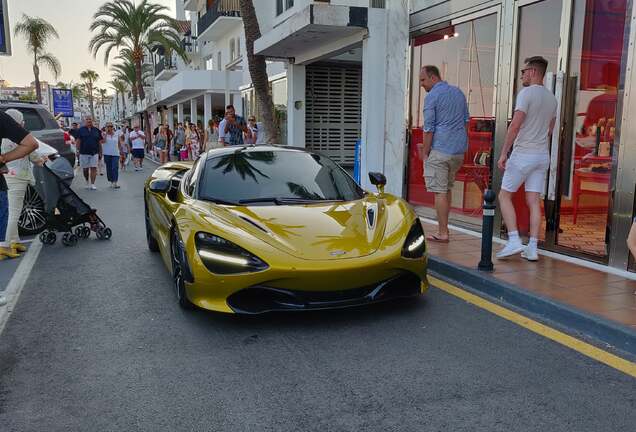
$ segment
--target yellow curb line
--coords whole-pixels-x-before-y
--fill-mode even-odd
[[[552,328],[503,307],[495,304],[439,279],[433,277],[429,275],[428,277],[432,285],[452,295],[462,299],[472,304],[540,335],[545,337],[607,365],[626,374],[636,378],[636,363],[631,362]]]

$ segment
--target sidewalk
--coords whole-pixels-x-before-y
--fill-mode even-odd
[[[515,298],[524,297],[524,301],[537,307],[541,313],[546,307],[559,314],[564,313],[579,317],[630,335],[636,340],[636,280],[630,279],[631,275],[620,275],[589,268],[559,259],[541,255],[538,262],[530,262],[518,256],[503,260],[493,259],[495,270],[491,274],[476,271],[481,255],[481,239],[471,234],[451,229],[451,241],[447,244],[431,242],[427,243],[430,260],[429,268],[442,276],[462,283],[471,280],[480,282],[482,287],[476,289],[499,298],[505,290],[512,291]],[[437,226],[423,220],[423,226],[427,234],[435,231]],[[493,255],[502,246],[497,243],[493,243]],[[549,319],[554,318],[546,314]],[[636,348],[631,346],[630,351]]]

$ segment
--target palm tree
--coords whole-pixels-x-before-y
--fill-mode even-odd
[[[107,95],[107,90],[103,88],[97,88],[96,90],[100,98],[100,103],[102,110],[102,121],[105,121],[105,99]]]
[[[171,48],[187,61],[187,56],[181,44],[180,31],[176,21],[165,13],[169,9],[161,5],[149,3],[149,0],[141,0],[137,5],[130,0],[113,0],[101,6],[94,15],[94,20],[89,29],[97,33],[88,44],[94,56],[104,47],[104,60],[106,65],[113,50],[128,50],[135,68],[137,93],[141,100],[145,99],[145,94],[143,86],[143,70],[142,66],[145,53],[150,51],[151,47],[157,44]]]
[[[33,71],[35,79],[35,90],[38,103],[42,103],[42,99],[40,79],[40,65],[44,65],[48,67],[56,79],[61,72],[61,66],[59,60],[52,54],[45,51],[45,47],[49,39],[54,37],[59,39],[59,35],[54,27],[44,19],[31,17],[23,13],[21,21],[16,24],[14,31],[16,37],[22,35],[27,41],[27,49],[33,58]]]
[[[55,86],[56,88],[63,89],[68,89],[68,84],[65,83],[61,81],[58,81]]]
[[[87,69],[80,73],[80,78],[83,80],[86,93],[89,99],[89,103],[90,107],[91,115],[94,119],[94,92],[95,88],[94,86],[95,82],[99,79],[99,74],[93,70]]]
[[[261,37],[260,29],[252,0],[239,0],[240,11],[243,22],[249,71],[255,92],[256,100],[261,115],[266,137],[269,143],[280,144],[279,132],[274,121],[274,109],[272,97],[270,90],[265,57],[263,56],[254,54],[254,42]]]
[[[138,93],[136,69],[132,60],[121,53],[117,58],[122,62],[112,66],[111,69],[114,78],[124,81],[131,90],[133,99],[133,104],[136,104],[138,99]],[[147,64],[142,69],[142,86],[147,83],[152,74],[152,70]]]
[[[119,101],[118,97],[121,96],[123,111],[125,112],[126,109],[125,96],[128,86],[125,81],[117,78],[115,78],[109,82],[112,89],[115,90],[115,96],[117,113],[117,117],[119,118],[124,116],[120,116],[120,108]]]

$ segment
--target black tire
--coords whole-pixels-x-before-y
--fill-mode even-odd
[[[158,243],[153,234],[149,219],[149,214],[146,200],[144,200],[145,214],[145,222],[146,236],[148,249],[152,252],[159,252],[159,248]]]
[[[96,233],[96,237],[100,240],[104,240],[104,229],[101,227],[97,229]]]
[[[102,236],[104,240],[109,240],[112,236],[112,231],[109,227],[105,227],[102,232]]]
[[[72,247],[76,245],[78,241],[78,237],[70,232],[66,233],[63,234],[62,241],[63,245],[68,247]]]
[[[41,233],[44,229],[46,225],[46,213],[44,203],[34,187],[28,184],[25,194],[23,207],[18,222],[19,235],[26,236],[35,235]]]
[[[85,226],[83,226],[82,229],[82,238],[87,239],[90,237],[91,230],[89,227]]]
[[[47,244],[50,245],[52,245],[56,243],[57,237],[55,233],[56,232],[48,232],[47,235]]]
[[[172,230],[171,235],[171,252],[172,270],[173,284],[177,298],[178,303],[181,308],[189,310],[194,308],[194,306],[187,297],[186,287],[185,286],[184,273],[181,261],[181,254],[180,243],[175,230]]]

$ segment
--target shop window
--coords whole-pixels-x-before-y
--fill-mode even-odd
[[[464,158],[464,164],[458,173],[452,194],[451,211],[451,219],[464,225],[475,226],[481,225],[481,208],[483,192],[490,182],[494,136],[494,88],[497,27],[497,16],[493,14],[470,21],[441,29],[413,39],[412,44],[413,49],[411,79],[411,87],[409,169],[408,199],[412,204],[432,208],[434,203],[434,194],[426,191],[423,176],[423,163],[418,153],[417,145],[422,142],[423,108],[427,93],[419,84],[419,73],[422,66],[431,64],[439,67],[443,80],[460,88],[464,93],[468,102],[470,119],[469,123],[468,148]]]

